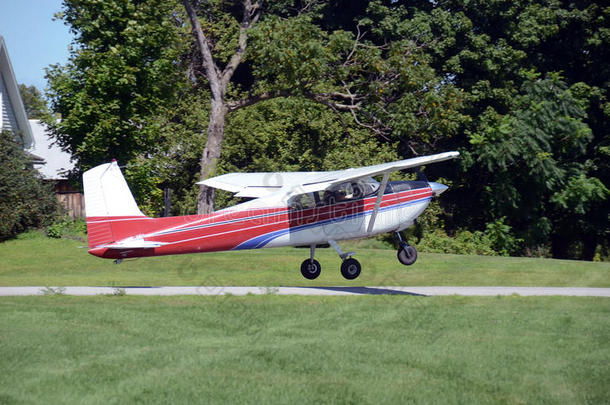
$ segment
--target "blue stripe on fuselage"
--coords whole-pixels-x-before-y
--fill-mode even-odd
[[[244,242],[237,246],[233,250],[255,249],[263,247],[273,240],[288,233],[294,233],[302,230],[335,222],[342,222],[362,216],[371,215],[373,210],[372,209],[362,212],[349,215],[339,218],[333,218],[309,224],[291,227],[261,235]],[[416,200],[380,208],[378,212],[382,212],[394,209],[402,208],[406,206],[431,200],[433,197],[427,197]]]

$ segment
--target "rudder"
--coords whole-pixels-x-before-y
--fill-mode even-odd
[[[131,219],[140,219],[147,218],[139,209],[116,161],[114,159],[111,163],[103,164],[86,171],[83,175],[83,182],[87,222],[88,242],[89,248],[93,248],[116,241],[130,235],[125,222]],[[116,226],[119,222],[122,226]]]

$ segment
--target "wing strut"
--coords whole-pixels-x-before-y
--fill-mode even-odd
[[[390,174],[390,172],[385,172],[378,193],[373,212],[368,224],[367,233],[369,233],[372,231],[380,205]]]

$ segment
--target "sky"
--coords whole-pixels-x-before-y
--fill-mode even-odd
[[[68,57],[68,47],[72,38],[67,26],[61,21],[53,21],[53,15],[61,9],[62,0],[0,0],[0,34],[4,39],[17,81],[29,86],[34,85],[42,91],[46,87],[45,68],[52,64],[65,63]]]

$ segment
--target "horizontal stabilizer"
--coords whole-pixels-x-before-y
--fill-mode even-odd
[[[111,249],[138,249],[155,248],[160,247],[167,244],[167,242],[148,241],[141,239],[129,239],[122,241],[102,246],[100,247]]]

